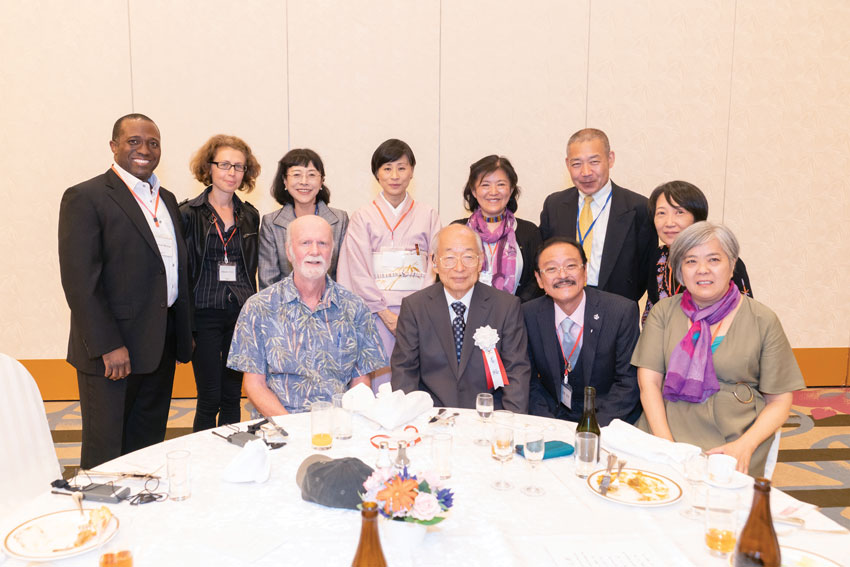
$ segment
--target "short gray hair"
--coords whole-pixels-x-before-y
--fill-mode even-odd
[[[597,139],[602,141],[606,155],[611,152],[609,139],[608,138],[604,131],[593,128],[585,128],[574,133],[569,139],[567,145],[567,153],[571,144],[592,141]]]
[[[713,239],[717,240],[733,268],[738,260],[740,248],[737,239],[730,229],[722,224],[705,221],[700,221],[688,227],[678,234],[671,247],[668,262],[678,281],[682,282],[682,262],[686,254],[692,249]]]
[[[457,223],[453,223],[440,229],[436,235],[433,238],[430,244],[432,257],[436,259],[436,256],[439,240],[443,232],[451,226],[459,226],[468,229],[475,237],[479,253],[483,255],[484,251],[482,239],[479,234],[467,225]]]

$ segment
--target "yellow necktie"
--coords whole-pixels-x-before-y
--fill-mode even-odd
[[[584,205],[580,214],[579,222],[580,237],[585,236],[582,246],[588,261],[590,260],[593,236],[592,230],[588,235],[587,233],[593,222],[593,215],[591,209],[592,196],[588,195],[585,199]]]

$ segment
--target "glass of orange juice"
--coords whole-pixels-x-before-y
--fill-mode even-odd
[[[327,450],[332,447],[333,439],[333,406],[331,402],[323,401],[316,401],[311,404],[311,440],[312,448],[318,450]]]
[[[705,520],[705,541],[712,555],[723,557],[734,551],[736,542],[738,524],[738,496],[736,492],[730,490],[710,488],[706,493]]]

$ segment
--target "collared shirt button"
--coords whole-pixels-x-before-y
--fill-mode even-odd
[[[166,308],[167,307],[166,302],[161,302],[160,306],[163,308]]]

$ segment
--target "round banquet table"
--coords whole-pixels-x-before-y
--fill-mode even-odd
[[[544,497],[528,497],[519,489],[529,481],[529,464],[518,455],[505,465],[505,475],[515,488],[499,492],[490,486],[499,473],[499,463],[490,457],[490,448],[475,445],[472,440],[483,431],[475,411],[461,409],[453,427],[429,425],[428,420],[435,410],[414,420],[423,441],[408,450],[412,471],[431,468],[429,435],[440,429],[453,433],[452,476],[445,484],[455,492],[454,505],[446,521],[430,528],[421,544],[410,549],[383,542],[389,565],[539,566],[644,565],[642,557],[655,555],[653,565],[723,566],[726,562],[709,554],[704,542],[702,520],[686,520],[679,512],[688,505],[687,497],[663,507],[634,507],[603,499],[574,474],[574,457],[547,459],[538,466],[534,481],[545,489]],[[109,506],[121,522],[114,544],[133,549],[136,567],[178,565],[229,566],[350,565],[358,542],[361,523],[359,511],[329,508],[303,501],[294,477],[302,460],[311,454],[309,413],[277,418],[289,434],[288,445],[270,452],[271,476],[265,484],[223,482],[221,472],[241,449],[206,431],[170,440],[121,457],[97,468],[102,471],[157,471],[165,476],[165,453],[179,449],[190,450],[192,463],[191,497],[183,501],[166,501],[133,506],[126,502]],[[781,544],[816,552],[842,564],[850,555],[850,533],[842,535],[811,532],[777,525]],[[378,453],[369,439],[382,431],[370,421],[355,415],[351,440],[334,440],[333,448],[322,453],[334,458],[354,455],[373,467]],[[14,515],[11,525],[3,525],[3,536],[19,522],[42,514],[72,508],[71,498],[46,492]],[[514,425],[534,424],[545,427],[546,439],[573,442],[575,423],[517,414]],[[680,473],[672,467],[626,455],[629,469],[635,467],[664,474],[689,491]],[[80,556],[54,561],[53,566],[95,566],[100,552],[91,551]],[[810,528],[841,529],[835,522],[812,510],[805,517]],[[613,562],[591,562],[593,550],[614,553],[621,549],[625,555]],[[774,512],[797,501],[774,489],[771,500]],[[752,487],[740,489],[742,506],[748,508]],[[22,567],[30,563],[9,557],[2,567]],[[227,427],[215,429],[227,435]]]

